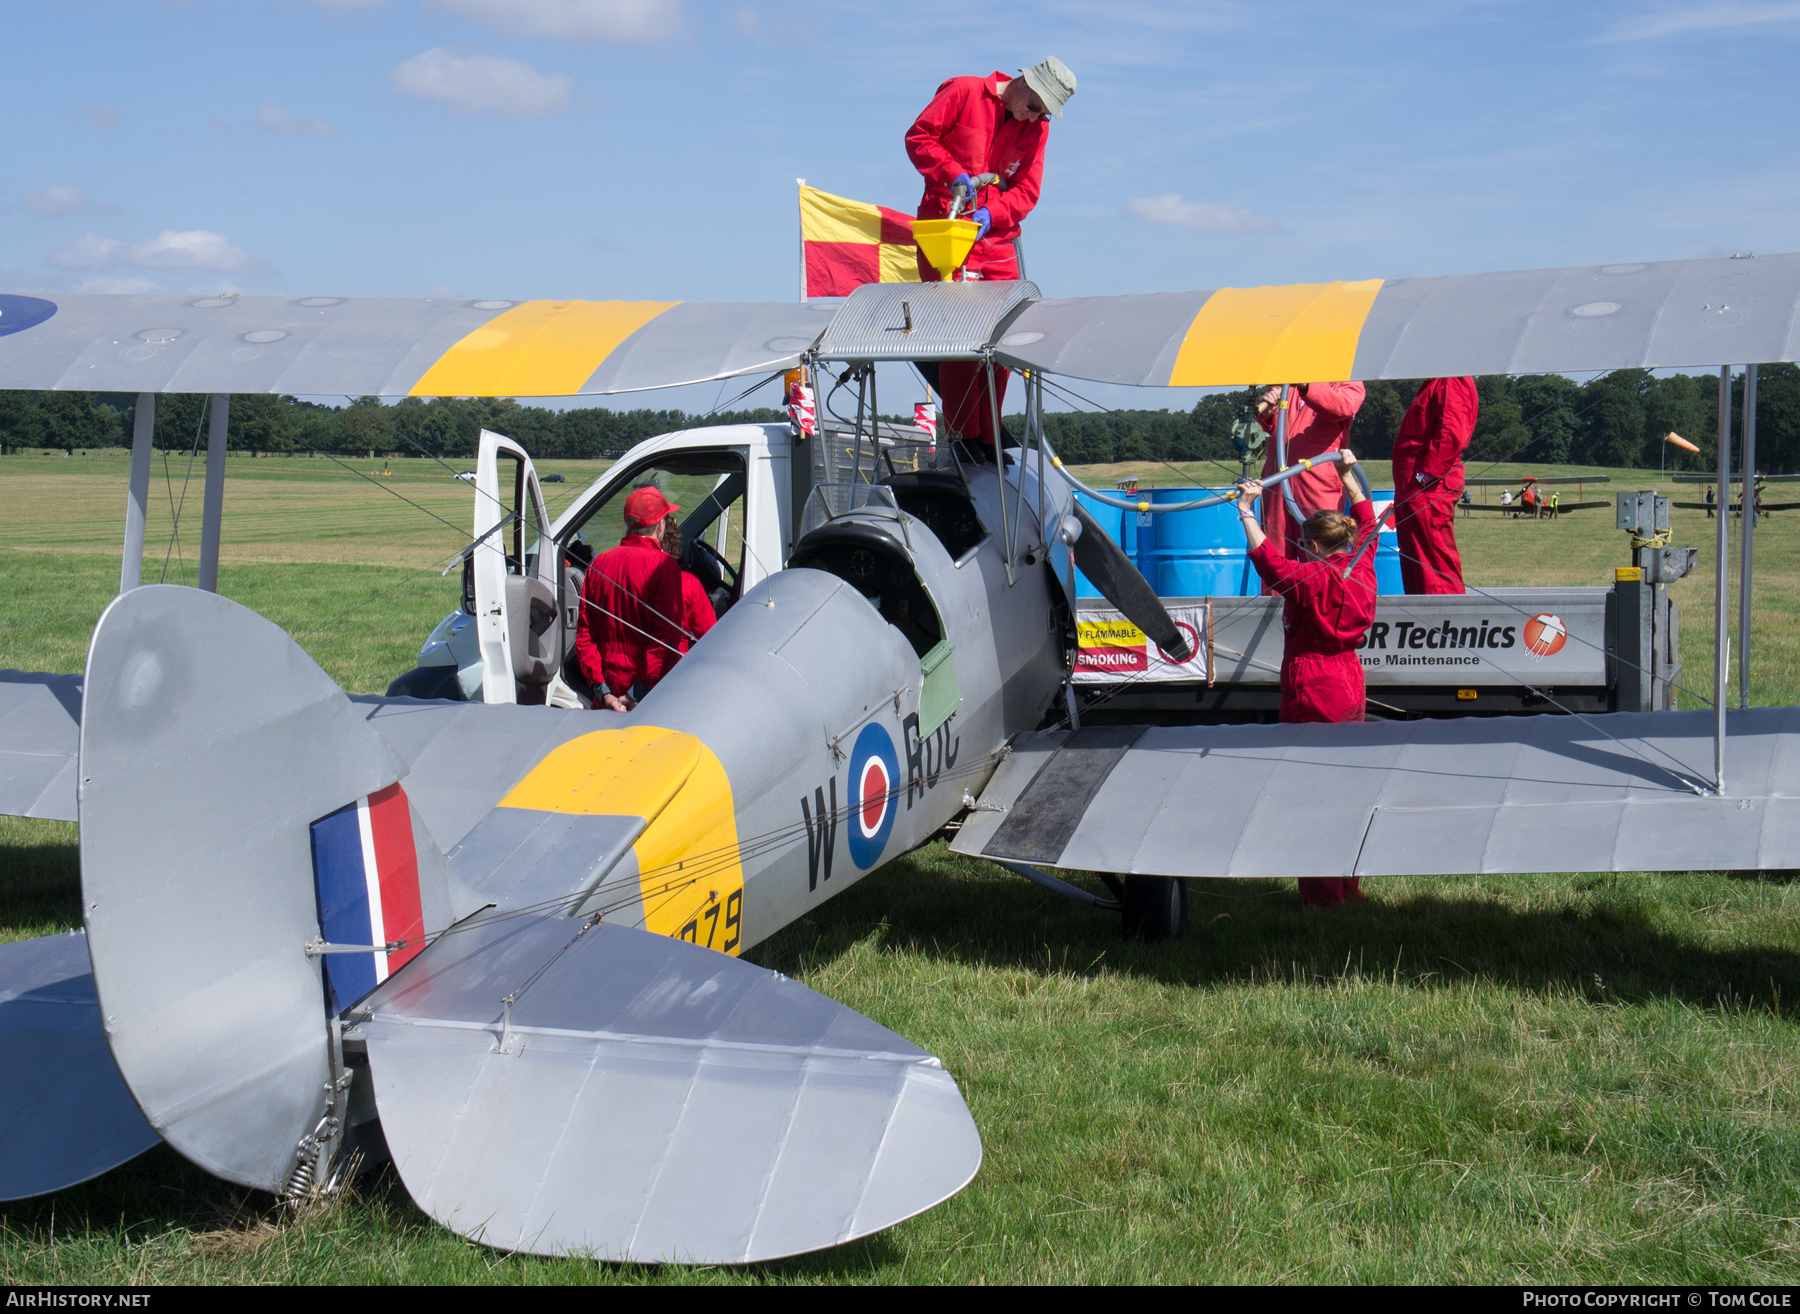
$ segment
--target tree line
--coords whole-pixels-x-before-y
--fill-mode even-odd
[[[1655,376],[1648,371],[1628,368],[1580,384],[1560,374],[1479,377],[1480,415],[1467,460],[1650,468],[1716,469],[1718,386],[1716,375]],[[1232,440],[1251,419],[1260,387],[1207,395],[1189,412],[1149,411],[1046,413],[1045,431],[1058,456],[1073,464],[1166,460],[1176,462],[1212,459],[1235,465],[1239,457]],[[1759,366],[1757,409],[1758,467],[1767,474],[1800,472],[1800,369],[1790,363]],[[1425,380],[1372,380],[1348,441],[1361,457],[1388,459],[1405,412]],[[1743,380],[1733,379],[1733,442],[1739,441]],[[1701,447],[1699,456],[1665,445],[1664,436],[1672,430]],[[1015,434],[1022,428],[1021,416],[1007,419]]]
[[[698,416],[677,410],[578,408],[556,411],[503,399],[406,398],[390,405],[372,396],[338,407],[262,393],[233,396],[227,429],[230,449],[252,453],[417,454],[420,449],[453,461],[473,458],[482,427],[506,434],[543,460],[614,457],[649,437],[698,425],[779,421],[784,414],[769,407]],[[1580,384],[1560,374],[1479,377],[1481,415],[1469,452],[1469,460],[1650,468],[1714,469],[1718,389],[1715,375],[1656,376],[1645,370],[1616,370]],[[1243,435],[1260,389],[1248,388],[1206,395],[1189,411],[1047,412],[1044,429],[1057,453],[1072,464],[1213,459],[1235,467],[1234,437]],[[70,451],[130,445],[136,394],[0,391],[0,449],[59,448]],[[1782,364],[1760,367],[1757,411],[1759,468],[1766,473],[1800,472],[1800,367]],[[1375,460],[1389,457],[1402,418],[1423,380],[1373,380],[1349,438],[1357,453]],[[154,438],[159,449],[186,451],[205,441],[205,395],[165,394],[158,401]],[[1698,457],[1663,444],[1671,430],[1701,447]],[[1733,380],[1733,416],[1741,412],[1742,378]],[[1021,415],[1005,420],[1013,434],[1023,432]]]
[[[421,450],[454,461],[474,459],[483,427],[507,435],[539,459],[585,459],[615,457],[647,438],[698,425],[771,422],[785,419],[784,412],[765,408],[700,415],[674,410],[582,408],[559,411],[522,405],[511,399],[406,398],[390,404],[369,396],[338,407],[284,396],[245,393],[231,396],[226,435],[230,451],[272,455],[317,452],[345,455],[419,455]],[[137,394],[0,391],[0,449],[59,448],[69,452],[131,445]],[[184,452],[206,444],[208,398],[203,394],[161,394],[155,407],[154,442],[157,449]]]

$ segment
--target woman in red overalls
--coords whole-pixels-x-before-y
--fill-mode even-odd
[[[1330,509],[1309,514],[1300,530],[1300,559],[1290,561],[1265,534],[1251,506],[1264,490],[1259,480],[1249,480],[1240,485],[1238,510],[1252,562],[1269,591],[1283,596],[1284,653],[1280,675],[1280,720],[1285,723],[1363,721],[1366,689],[1358,650],[1376,613],[1375,551],[1364,552],[1346,580],[1347,555],[1375,529],[1375,515],[1360,482],[1348,477],[1356,458],[1346,449],[1343,459],[1345,486],[1351,490],[1351,516]],[[1358,877],[1299,879],[1303,905],[1336,905],[1350,898],[1362,900]]]

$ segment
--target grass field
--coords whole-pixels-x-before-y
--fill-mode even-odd
[[[1153,1281],[1791,1283],[1800,1278],[1799,888],[1786,872],[1378,880],[1365,907],[1302,913],[1290,882],[1194,882],[1190,934],[1161,947],[1123,942],[1116,923],[935,845],[885,868],[751,954],[937,1052],[962,1085],[986,1145],[983,1171],[956,1199],[874,1239],[794,1261],[747,1270],[645,1269],[502,1255],[461,1241],[419,1215],[391,1173],[374,1174],[335,1205],[291,1219],[264,1197],[225,1186],[160,1148],[88,1185],[0,1209],[0,1273],[7,1282],[934,1282]],[[472,494],[429,462],[401,461],[379,486],[323,461],[231,460],[220,589],[285,625],[346,689],[379,692],[456,600],[457,580],[436,575],[466,537]],[[0,606],[0,667],[79,671],[92,623],[116,589],[126,461],[113,457],[0,458],[0,556],[15,581]],[[1605,583],[1626,552],[1607,509],[1548,522],[1458,521],[1471,584]],[[79,920],[73,826],[0,819],[0,939],[45,934]],[[1795,702],[1800,525],[1776,516],[1759,531],[1755,702]],[[1702,548],[1700,576],[1679,585],[1689,686],[1710,692],[1712,534],[1704,514],[1676,512],[1675,542]],[[144,578],[158,579],[183,472],[177,459],[152,511]],[[1155,466],[1088,470],[1095,483],[1130,474],[1168,484],[1176,475]],[[584,487],[599,467],[546,463],[568,474],[552,504]],[[194,577],[186,527],[167,578]],[[1614,488],[1654,485],[1638,472],[1615,472]],[[198,531],[197,481],[182,521]]]

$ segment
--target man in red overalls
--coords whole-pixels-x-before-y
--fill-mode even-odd
[[[1361,382],[1319,382],[1290,386],[1285,460],[1288,465],[1342,448],[1366,393]],[[1339,510],[1343,504],[1344,487],[1336,464],[1327,464],[1291,477],[1285,486],[1292,490],[1302,520],[1318,511]],[[1281,545],[1284,557],[1300,559],[1299,526],[1290,516],[1284,495],[1277,488],[1261,501],[1262,524],[1267,535]],[[1278,470],[1278,452],[1274,438],[1281,388],[1271,387],[1258,404],[1257,418],[1270,437],[1261,478],[1266,478]]]
[[[1000,180],[970,195],[962,215],[981,225],[978,238],[963,268],[966,279],[1018,280],[1020,263],[1012,243],[1019,235],[1021,222],[1038,201],[1049,116],[1061,117],[1062,107],[1075,92],[1075,77],[1060,60],[1050,56],[1012,79],[998,71],[988,76],[958,77],[945,81],[906,134],[907,154],[926,182],[917,218],[948,217],[956,183],[970,188],[976,176],[992,173]],[[996,448],[998,435],[993,431],[993,407],[985,382],[986,367],[972,362],[943,362],[936,371],[947,426],[966,440]],[[938,271],[920,254],[919,267],[922,281],[939,281]],[[1007,372],[995,367],[995,390],[1003,403]]]
[[[1464,487],[1463,451],[1467,448],[1479,415],[1479,398],[1473,378],[1428,379],[1411,403],[1396,437],[1392,458],[1396,500],[1394,522],[1397,531],[1405,593],[1412,594],[1461,594],[1465,592],[1454,529],[1455,507]]]
[[[595,707],[627,712],[661,679],[681,656],[683,602],[680,565],[663,547],[660,534],[662,520],[680,507],[668,502],[655,487],[643,487],[626,496],[624,508],[626,531],[620,545],[597,557],[585,571],[576,646],[581,668],[593,686]]]

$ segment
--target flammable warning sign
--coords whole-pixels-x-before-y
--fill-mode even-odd
[[[1170,615],[1193,651],[1187,662],[1176,662],[1134,624],[1115,611],[1081,609],[1077,621],[1077,648],[1073,679],[1082,684],[1151,681],[1208,681],[1210,656],[1208,605],[1170,608]]]

